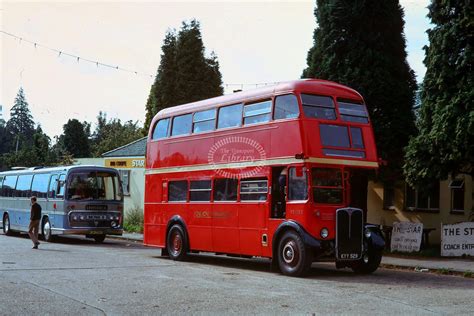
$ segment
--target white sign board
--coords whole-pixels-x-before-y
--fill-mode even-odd
[[[403,222],[394,222],[391,237],[391,251],[408,252],[419,252],[422,238],[423,227],[423,223]]]
[[[442,225],[441,242],[441,256],[458,256],[467,255],[474,256],[474,222],[464,222],[459,224],[447,225]]]

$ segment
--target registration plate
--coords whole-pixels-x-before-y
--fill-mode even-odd
[[[355,253],[341,253],[343,254],[339,254],[340,259],[344,259],[348,260],[353,259],[357,259],[359,258],[359,254]]]
[[[99,235],[104,233],[100,231],[99,231],[91,231],[87,234],[94,235]]]

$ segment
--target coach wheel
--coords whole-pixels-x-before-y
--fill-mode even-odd
[[[372,273],[377,270],[380,264],[382,256],[382,252],[369,252],[365,254],[364,254],[362,259],[352,266],[352,270],[356,273],[361,274],[368,274]]]
[[[169,255],[171,259],[178,261],[182,261],[186,259],[188,250],[187,240],[186,240],[183,228],[181,226],[176,224],[171,227],[168,233],[167,238],[167,250]]]
[[[5,235],[10,236],[13,234],[10,228],[10,224],[9,215],[7,214],[5,214],[3,220],[3,232]]]
[[[312,260],[310,252],[305,246],[303,241],[301,237],[296,232],[292,231],[286,231],[280,240],[278,248],[278,262],[280,270],[283,274],[290,276],[302,276],[310,270]]]
[[[50,242],[52,242],[54,238],[53,238],[51,225],[48,217],[43,220],[42,233],[43,237],[45,241]]]
[[[106,236],[105,234],[103,235],[97,235],[93,236],[93,238],[96,243],[101,243],[105,240]]]

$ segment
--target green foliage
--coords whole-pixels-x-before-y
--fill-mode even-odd
[[[107,122],[107,118],[106,113],[99,112],[96,130],[92,136],[92,149],[94,157],[101,157],[102,154],[106,152],[119,147],[125,145],[142,137],[142,129],[138,126],[138,122],[128,121],[122,124],[121,119],[112,119]]]
[[[8,122],[0,121],[0,170],[10,169],[11,167],[18,166],[28,167],[49,165],[56,160],[55,156],[50,150],[50,138],[44,133],[39,125],[35,130],[33,118],[30,112],[23,89],[21,87],[14,101],[14,105],[11,110],[11,117]]]
[[[125,214],[124,222],[123,227],[124,225],[124,230],[128,232],[132,232],[143,233],[143,222],[144,224],[143,210],[138,208],[134,208]]]
[[[160,110],[168,107],[222,95],[223,91],[222,84],[222,78],[219,69],[219,64],[216,55],[212,53],[210,58],[206,58],[204,54],[205,50],[201,35],[199,22],[193,20],[188,23],[183,22],[182,27],[178,34],[173,30],[169,30],[166,35],[163,43],[160,63],[155,81],[151,88],[146,107],[146,115],[144,133],[147,133],[153,116]]]
[[[16,152],[23,147],[29,146],[31,143],[32,137],[35,131],[34,127],[34,123],[29,107],[28,103],[25,96],[23,88],[20,88],[14,101],[14,104],[10,112],[10,118],[6,125],[7,133],[9,138],[9,144],[15,152]]]
[[[314,46],[309,50],[307,59],[308,67],[303,72],[303,77],[314,77],[338,82],[350,86],[362,94],[367,104],[373,125],[379,156],[389,164],[381,169],[382,179],[400,179],[403,156],[403,149],[408,142],[409,138],[415,131],[412,107],[414,102],[416,86],[415,77],[406,60],[403,12],[398,0],[336,0],[330,1],[318,0],[315,14],[318,24],[314,34]]]
[[[81,158],[90,157],[91,153],[89,136],[90,138],[90,123],[85,122],[81,123],[76,119],[69,119],[67,123],[63,127],[63,133],[59,139],[59,143],[63,153],[71,154],[75,158]]]
[[[408,182],[413,186],[424,187],[431,183],[440,179],[446,179],[450,173],[453,177],[458,173],[465,173],[473,175],[474,155],[474,74],[473,70],[474,50],[474,13],[472,2],[468,0],[458,1],[434,0],[429,7],[429,16],[434,27],[428,31],[429,47],[425,47],[426,54],[424,62],[427,68],[423,83],[421,98],[422,103],[417,124],[419,134],[411,139],[406,152],[404,170]]]
[[[7,130],[6,126],[6,122],[2,119],[0,119],[0,156],[5,153],[6,153],[10,150],[11,142],[11,138]],[[2,163],[1,162],[0,165],[0,169],[2,165]]]

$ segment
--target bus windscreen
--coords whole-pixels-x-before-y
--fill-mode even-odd
[[[67,200],[114,200],[118,201],[122,200],[118,177],[116,174],[108,172],[97,172],[94,171],[90,172],[74,172],[69,176],[67,188]]]

